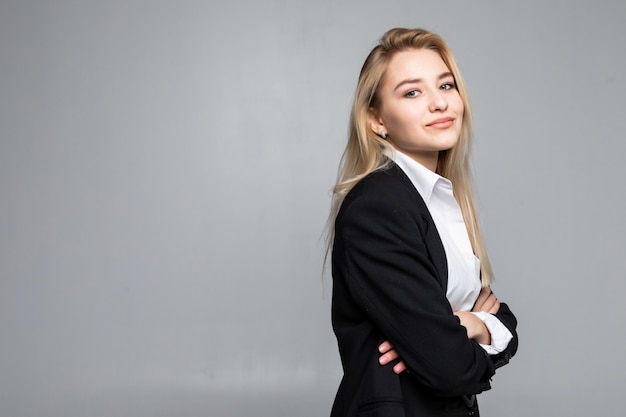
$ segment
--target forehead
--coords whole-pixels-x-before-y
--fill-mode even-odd
[[[426,81],[433,79],[437,79],[442,74],[449,72],[448,67],[438,53],[429,49],[411,49],[395,53],[388,63],[383,82],[388,83],[400,82],[409,79],[420,79]]]

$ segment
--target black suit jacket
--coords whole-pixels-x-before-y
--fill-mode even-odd
[[[332,417],[355,416],[412,417],[458,415],[477,415],[477,408],[468,406],[463,398],[487,390],[496,368],[507,363],[517,349],[516,320],[506,304],[502,303],[497,317],[514,335],[505,352],[491,357],[473,340],[468,339],[466,331],[452,311],[446,296],[447,278],[447,260],[441,240],[425,203],[409,179],[397,165],[392,164],[389,168],[375,172],[360,181],[347,195],[336,218],[332,260],[333,287],[332,308],[332,324],[337,338],[344,374],[332,410]],[[400,375],[393,374],[392,365],[379,366],[377,346],[386,339],[391,341],[410,370]]]

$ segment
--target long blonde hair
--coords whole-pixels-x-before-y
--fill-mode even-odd
[[[440,152],[436,172],[452,182],[455,197],[461,209],[473,250],[481,262],[481,280],[484,287],[491,283],[493,275],[476,214],[469,161],[472,133],[472,118],[466,87],[452,54],[444,40],[438,35],[423,29],[414,29],[394,28],[385,33],[378,44],[367,57],[360,72],[350,117],[348,142],[340,163],[337,182],[333,189],[333,195],[330,214],[327,227],[327,255],[331,248],[334,235],[334,222],[344,198],[356,183],[372,172],[387,167],[391,161],[385,156],[386,149],[391,150],[393,146],[372,131],[368,122],[369,109],[379,107],[378,89],[390,60],[395,53],[411,49],[428,49],[438,53],[454,77],[457,89],[464,105],[464,113],[461,133],[457,144],[451,149]]]

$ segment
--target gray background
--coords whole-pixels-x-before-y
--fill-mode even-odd
[[[382,32],[394,26],[426,27],[446,37],[469,84],[476,123],[475,171],[481,216],[497,279],[494,289],[518,314],[521,342],[518,356],[495,376],[493,390],[480,396],[484,416],[622,415],[626,372],[624,321],[626,284],[624,167],[626,120],[625,2],[621,1],[306,1],[97,1],[0,1],[0,416],[327,416],[341,373],[329,316],[330,280],[322,284],[323,230],[339,157],[344,147],[349,105],[361,63]]]

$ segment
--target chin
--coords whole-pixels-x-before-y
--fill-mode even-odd
[[[456,146],[459,142],[458,137],[454,138],[450,138],[449,140],[443,140],[439,143],[438,150],[441,151],[449,150]]]

